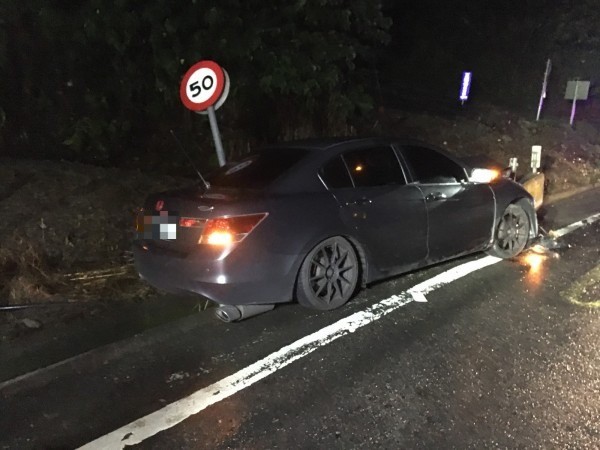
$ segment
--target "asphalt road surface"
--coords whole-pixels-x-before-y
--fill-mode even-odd
[[[90,354],[59,370],[32,375],[26,383],[4,384],[0,391],[0,448],[115,448],[131,444],[144,448],[520,448],[600,448],[600,220],[570,231],[556,241],[561,245],[554,252],[520,257],[513,261],[497,261],[479,254],[389,280],[370,287],[340,310],[324,313],[307,310],[297,305],[282,306],[269,313],[235,324],[222,324],[206,314],[185,318]],[[547,208],[543,225],[554,230],[600,212],[598,189]]]

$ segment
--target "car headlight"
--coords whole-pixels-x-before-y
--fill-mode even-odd
[[[471,171],[471,175],[469,177],[469,181],[473,182],[482,183],[489,183],[496,179],[500,178],[500,172],[494,169],[476,168]]]

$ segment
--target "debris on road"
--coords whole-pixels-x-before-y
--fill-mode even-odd
[[[30,329],[40,329],[42,326],[41,322],[38,321],[33,319],[27,318],[25,318],[20,321],[21,324]]]
[[[189,378],[189,373],[185,372],[175,372],[177,373],[172,373],[167,380],[167,383],[172,383],[178,381],[180,381],[186,378]]]

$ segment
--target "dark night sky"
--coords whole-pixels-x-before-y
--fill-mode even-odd
[[[547,58],[554,60],[552,81],[558,90],[568,79],[576,76],[591,77],[600,71],[600,65],[594,63],[598,58],[593,45],[584,46],[588,41],[583,30],[595,28],[593,1],[583,2],[539,0],[494,0],[479,2],[425,0],[408,5],[404,2],[385,2],[385,9],[395,23],[390,31],[392,39],[383,62],[383,77],[391,83],[401,84],[414,91],[435,97],[455,96],[459,77],[463,70],[472,70],[474,74],[473,88],[485,101],[517,108],[530,108],[536,103],[530,101],[524,106],[523,98],[531,99],[539,95],[539,89]],[[580,30],[585,39],[577,40],[568,34],[573,30]],[[591,58],[586,54],[595,52],[597,58]]]

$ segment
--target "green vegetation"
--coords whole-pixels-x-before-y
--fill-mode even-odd
[[[0,0],[0,124],[0,146],[4,140],[3,154],[72,159],[87,162],[117,164],[134,155],[159,150],[169,128],[184,129],[188,139],[202,140],[201,133],[208,134],[208,127],[179,103],[178,87],[183,74],[195,61],[212,58],[228,70],[232,81],[232,90],[226,106],[221,111],[223,127],[229,127],[238,140],[270,140],[319,133],[331,134],[345,131],[352,118],[370,109],[373,103],[364,86],[370,78],[377,50],[387,42],[391,21],[384,16],[378,1],[362,0],[275,1],[266,3],[258,0],[158,0],[151,2],[136,0],[85,0],[80,2],[36,0],[24,2]]]

